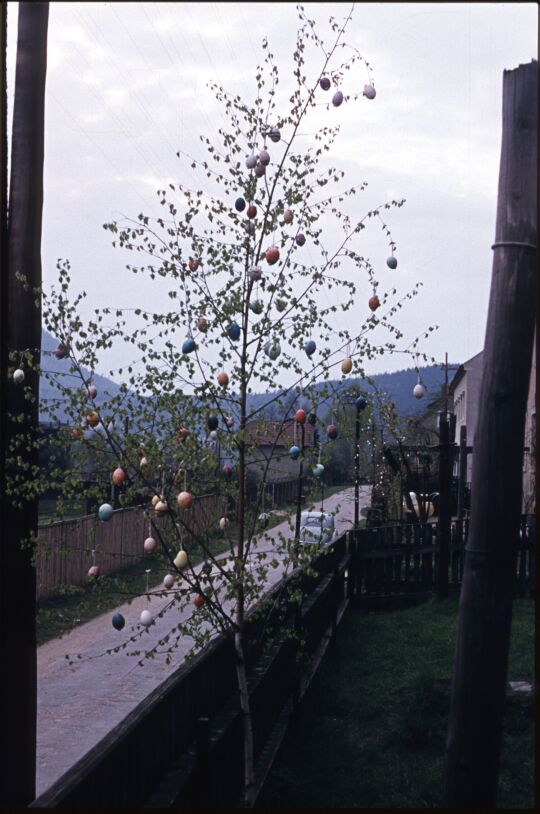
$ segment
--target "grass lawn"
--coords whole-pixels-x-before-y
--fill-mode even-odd
[[[440,807],[443,783],[443,764],[457,619],[457,598],[441,602],[431,602],[402,610],[368,613],[348,610],[339,628],[337,650],[330,648],[304,702],[297,724],[292,726],[257,802],[258,808],[296,807],[300,808],[373,807],[404,808]],[[498,804],[501,808],[534,808],[534,727],[532,695],[510,695],[505,720]],[[515,600],[508,679],[532,679],[534,675],[534,603],[530,600]]]

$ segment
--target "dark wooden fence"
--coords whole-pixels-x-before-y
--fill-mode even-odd
[[[354,565],[351,576],[350,595],[355,604],[366,605],[376,604],[380,600],[420,598],[429,594],[434,590],[438,554],[437,549],[438,523],[399,525],[362,529],[350,533],[351,554]],[[524,515],[521,521],[519,537],[514,541],[516,560],[515,594],[519,596],[534,596],[535,560],[535,515]],[[450,590],[459,591],[462,579],[465,550],[468,534],[469,520],[459,522],[453,521],[451,527],[450,558],[448,576]]]
[[[116,727],[33,803],[31,807],[115,807],[138,806],[160,807],[231,806],[237,802],[242,788],[243,755],[242,722],[239,710],[233,646],[227,636],[216,637],[194,660],[184,664],[147,697]],[[348,542],[346,534],[327,548],[314,564],[316,577],[297,572],[277,584],[269,594],[269,605],[274,607],[273,614],[251,613],[248,618],[246,657],[253,717],[256,768],[259,785],[268,767],[268,755],[280,731],[281,722],[295,707],[304,691],[313,665],[337,628],[337,620],[347,604]],[[283,603],[274,602],[278,594],[284,596],[297,585],[306,597],[299,608],[290,597]],[[306,641],[300,658],[299,635]]]
[[[92,550],[96,550],[96,560],[103,575],[110,574],[144,558],[143,543],[148,534],[148,522],[141,507],[115,510],[109,522],[100,522],[96,514],[72,520],[39,526],[36,560],[37,582],[37,599],[43,599],[57,591],[64,585],[81,585],[87,582],[88,570],[92,564]],[[220,495],[210,494],[196,497],[191,508],[184,513],[184,522],[197,535],[213,523],[216,528],[222,512],[223,500]],[[157,519],[160,524],[168,522],[167,517]],[[186,533],[185,542],[189,543],[190,535]]]

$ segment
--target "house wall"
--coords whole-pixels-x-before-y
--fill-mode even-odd
[[[533,358],[532,362],[527,403],[525,423],[525,437],[524,444],[525,448],[523,462],[523,496],[522,509],[524,513],[534,513],[535,509],[535,475],[536,453],[536,334],[533,349]]]

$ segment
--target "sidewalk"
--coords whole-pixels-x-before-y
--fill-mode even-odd
[[[119,645],[140,628],[139,621],[140,612],[147,607],[156,615],[168,601],[163,598],[142,596],[118,608],[126,618],[126,626],[120,634],[111,625],[112,610],[80,626],[61,638],[50,641],[38,648],[38,697],[36,795],[42,793],[129,713],[135,706],[181,664],[192,643],[190,639],[181,643],[170,665],[166,665],[164,655],[145,661],[142,667],[137,665],[138,659],[128,654],[134,649],[147,648],[159,641],[179,620],[177,608],[172,608],[141,636],[141,641],[113,655],[101,655],[107,649]],[[350,528],[354,504],[354,489],[347,489],[325,500],[325,510],[333,511],[339,503],[341,507],[336,517],[336,529],[341,532]],[[280,533],[289,533],[288,522],[283,522],[266,533],[272,539]],[[281,569],[270,569],[268,587],[280,579]],[[368,489],[361,491],[361,506],[369,502]],[[66,654],[84,656],[70,666]],[[182,617],[186,618],[193,610],[188,606]]]

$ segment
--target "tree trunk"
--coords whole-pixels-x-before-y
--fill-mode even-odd
[[[7,233],[7,262],[2,262],[1,303],[1,362],[2,400],[0,416],[0,516],[4,537],[0,552],[0,582],[1,652],[5,656],[0,694],[0,716],[3,747],[0,765],[0,805],[11,808],[25,806],[35,798],[36,698],[35,570],[32,562],[32,546],[26,544],[37,530],[38,500],[32,497],[19,509],[5,488],[11,476],[29,474],[38,464],[36,441],[39,417],[39,371],[41,340],[41,260],[40,255],[43,199],[44,103],[47,45],[48,3],[19,3],[18,35],[11,152],[11,176]],[[25,435],[25,441],[20,450],[21,465],[6,464],[6,453],[16,437]],[[9,367],[23,367],[25,382],[16,386],[9,374]],[[23,417],[19,424],[10,419],[12,415]],[[32,401],[25,398],[25,390],[30,391]],[[29,356],[23,361],[23,352]]]
[[[254,765],[254,750],[253,731],[247,677],[243,647],[242,631],[236,631],[234,639],[236,658],[236,667],[240,706],[243,720],[244,746],[244,807],[253,807],[255,790]]]
[[[524,423],[533,345],[536,293],[537,63],[533,62],[503,73],[503,128],[494,261],[484,354],[484,368],[474,449],[471,494],[471,517],[461,595],[445,768],[445,808],[494,808],[496,803],[515,571],[515,558],[520,522]]]

